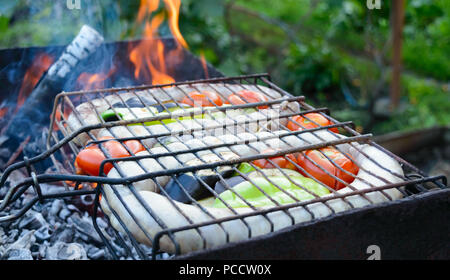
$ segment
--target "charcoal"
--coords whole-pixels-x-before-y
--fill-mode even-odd
[[[73,212],[80,213],[82,212],[76,207],[76,206],[72,204],[68,204],[67,206],[67,210],[68,209]]]
[[[62,226],[58,228],[51,237],[50,240],[50,242],[55,243],[59,242],[70,243],[72,242],[75,234],[75,230],[72,226],[68,226],[64,227]]]
[[[54,194],[61,193],[65,191],[65,188],[64,188],[60,186],[51,184],[41,183],[40,185],[42,193],[46,193],[45,194],[49,193]]]
[[[49,227],[48,225],[45,225],[43,226],[37,230],[36,230],[34,234],[37,242],[42,242],[51,238],[53,232]]]
[[[2,259],[9,259],[9,258],[18,260],[21,259],[32,259],[30,248],[33,243],[35,242],[34,231],[34,230],[29,231],[27,230],[22,231],[25,232],[20,238],[9,246],[4,253],[2,257]]]
[[[88,250],[87,255],[89,259],[91,259],[95,260],[104,259],[105,257],[105,251],[104,249],[100,249],[95,247],[92,247]]]
[[[24,206],[28,204],[35,199],[35,195],[32,195],[28,193],[29,194],[24,194],[24,196],[23,196],[21,204]]]
[[[19,230],[17,229],[12,229],[6,234],[6,238],[4,239],[2,244],[9,243],[13,243],[19,236]]]
[[[22,200],[17,200],[13,203],[13,207],[17,209],[20,209],[22,206]]]
[[[87,259],[87,255],[85,250],[82,245],[75,243],[71,243],[57,242],[52,246],[47,249],[46,254],[46,258],[50,260],[85,260]]]
[[[44,242],[39,248],[39,255],[41,259],[45,259],[46,255],[47,248],[49,247],[49,243],[48,241],[44,241]]]
[[[121,257],[126,255],[126,253],[125,249],[118,245],[114,242],[111,242],[111,246],[112,246],[114,251],[117,256]]]
[[[44,217],[47,214],[46,207],[42,204],[38,202],[39,203],[34,204],[32,208],[35,211],[41,213]]]
[[[38,229],[47,224],[46,220],[44,218],[41,213],[36,212],[30,210],[24,218],[22,218],[19,224],[19,228],[28,229]]]
[[[18,249],[13,249],[9,250],[7,254],[3,257],[2,256],[3,259],[12,260],[33,260],[32,254],[30,250],[28,249],[20,248],[16,248]]]
[[[59,213],[59,215],[58,215],[62,220],[66,220],[71,214],[70,210],[69,210],[65,208],[63,208]]]
[[[56,216],[62,208],[64,204],[64,201],[60,199],[54,199],[52,203],[50,209],[49,214]]]
[[[99,260],[112,258],[109,251],[103,247],[104,245],[100,237],[92,224],[92,219],[86,211],[78,209],[76,205],[70,203],[65,199],[55,199],[51,200],[47,200],[42,203],[38,202],[19,219],[0,224],[0,259],[24,260],[29,259],[90,259]],[[116,243],[116,239],[111,237],[106,231],[112,231],[105,218],[97,217],[97,222],[105,237]],[[41,186],[44,193],[57,193],[64,189],[58,186],[42,183]],[[8,214],[16,214],[23,205],[24,196],[22,196],[11,209]],[[34,189],[30,188],[26,191],[25,196],[35,197]],[[119,252],[119,256],[126,256],[125,251],[121,248],[117,246]],[[21,173],[16,173],[16,179],[20,179]]]
[[[33,259],[36,259],[40,258],[40,251],[39,253],[40,245],[38,244],[33,244],[32,246],[31,244],[30,251]]]
[[[6,236],[3,228],[0,226],[0,244],[4,244],[4,240],[6,239]]]
[[[88,237],[89,238],[84,241],[89,241],[89,240],[99,244],[103,243],[102,242],[102,240],[93,226],[89,218],[86,217],[80,218],[72,216],[70,219],[73,223],[78,232]]]

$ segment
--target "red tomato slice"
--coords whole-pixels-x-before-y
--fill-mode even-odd
[[[308,151],[299,153],[297,160],[298,165],[302,167],[307,172],[300,171],[303,175],[311,177],[323,183],[331,188],[338,190],[346,186],[346,185],[335,178],[338,178],[347,183],[352,183],[355,177],[349,174],[357,175],[355,174],[360,170],[356,164],[335,148],[328,147],[318,150],[308,150]],[[326,158],[325,155],[333,161],[336,165]],[[350,173],[348,174],[340,169],[341,168]],[[348,154],[347,156],[351,158]],[[324,169],[323,171],[320,167]]]
[[[243,104],[252,103],[263,102],[268,101],[267,97],[260,93],[248,90],[242,90],[238,92],[229,96],[230,103],[234,105],[239,105]],[[259,109],[265,109],[269,107],[270,106],[264,105],[256,107]]]
[[[261,168],[278,168],[276,167],[295,170],[297,169],[293,163],[286,159],[287,158],[293,161],[294,162],[296,162],[296,157],[292,154],[286,154],[285,156],[281,156],[269,158],[274,164],[273,164],[266,159],[260,159],[253,161],[254,162],[252,163]],[[266,153],[272,153],[276,151],[272,149],[267,149],[262,152],[263,154]]]
[[[83,172],[93,176],[98,176],[99,174],[99,168],[102,161],[106,159],[103,153],[100,149],[96,148],[86,148],[79,152],[76,158],[76,166]],[[107,173],[106,170],[107,170],[107,166],[105,164],[105,173]],[[112,168],[108,166],[110,170]]]
[[[292,121],[288,121],[287,127],[289,130],[294,131],[306,129],[310,129],[318,127],[319,126],[314,123],[318,123],[321,126],[326,126],[334,124],[322,115],[318,113],[309,113],[302,116],[300,116],[300,115],[292,117]],[[337,133],[339,132],[337,127],[336,127],[328,129],[331,131]]]
[[[86,173],[93,176],[98,176],[100,172],[100,166],[102,161],[106,159],[105,155],[96,143],[95,145],[91,145],[79,152],[76,158],[75,164],[77,168]],[[102,142],[102,146],[106,149],[108,153],[110,158],[119,158],[126,157],[130,156],[130,155],[123,145],[119,142],[115,140]],[[130,140],[123,142],[133,154],[146,150],[143,146],[139,141],[135,140]],[[111,163],[106,163],[104,166],[104,172],[106,175],[110,171],[113,166]],[[103,137],[98,140],[114,139],[112,137]]]
[[[217,93],[208,91],[204,91],[200,92],[195,91],[190,93],[189,92],[188,96],[184,97],[182,101],[180,102],[194,107],[206,107],[216,106],[220,106],[224,105],[222,100]]]

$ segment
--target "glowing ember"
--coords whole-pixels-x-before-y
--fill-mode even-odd
[[[45,53],[42,53],[37,55],[33,61],[31,66],[27,70],[24,77],[19,93],[16,107],[15,112],[22,106],[26,99],[32,91],[45,71],[50,67],[53,62],[53,58]]]
[[[143,35],[144,39],[130,51],[129,57],[135,68],[134,74],[136,79],[151,82],[153,84],[166,84],[175,82],[175,79],[167,73],[164,51],[164,45],[158,37],[158,29],[165,19],[165,14],[161,12],[153,16],[150,23],[146,22]],[[168,17],[168,23],[171,31],[178,45],[178,51],[183,48],[187,48],[187,44],[180,32],[178,27],[180,0],[164,0],[165,7]],[[159,8],[160,0],[141,0],[140,6],[137,17],[137,22],[141,23],[155,11]]]
[[[5,108],[0,108],[0,118],[3,118],[4,114],[5,116],[6,114],[7,113],[9,109],[8,107],[3,107]]]

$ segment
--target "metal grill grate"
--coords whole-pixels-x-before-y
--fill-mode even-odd
[[[176,255],[250,238],[303,222],[318,219],[351,209],[398,199],[437,188],[446,188],[446,178],[442,176],[429,177],[412,165],[373,142],[370,134],[362,135],[355,131],[352,122],[340,122],[330,117],[327,108],[314,108],[306,103],[303,96],[295,97],[276,86],[266,74],[192,81],[163,85],[61,93],[56,98],[52,115],[47,144],[48,151],[41,155],[10,166],[0,180],[1,187],[12,170],[26,166],[30,175],[23,183],[11,187],[0,206],[1,211],[23,194],[30,187],[34,187],[37,195],[19,212],[0,218],[0,221],[11,220],[21,216],[39,200],[95,193],[93,224],[113,256],[118,258],[116,245],[99,229],[96,222],[98,208],[109,217],[117,241],[130,257],[144,259],[150,256],[145,244],[152,247],[151,258],[155,258],[164,251]],[[189,98],[189,92],[206,90],[217,93],[222,100],[230,102],[229,95],[240,90],[253,90],[265,96],[267,101],[225,106],[187,109],[180,104],[180,98]],[[272,204],[267,207],[254,206],[231,187],[220,168],[226,168],[254,185]],[[88,145],[97,145],[107,158],[101,163],[99,176],[76,175],[75,156]],[[331,195],[320,196],[295,180],[272,159],[278,156],[325,188]],[[308,195],[309,199],[301,200],[274,182],[254,161],[266,159],[276,172]],[[321,182],[288,155],[300,153],[328,176],[345,186],[342,190],[336,190]],[[212,200],[223,204],[219,210],[204,200],[195,199],[179,180],[179,174],[191,173],[193,178],[210,194]],[[229,192],[233,193],[246,207],[236,208],[229,204],[200,174],[206,170],[213,173]],[[247,162],[257,175],[272,184],[290,202],[286,204],[276,200],[255,182],[255,178],[241,171],[237,164]],[[159,106],[167,111],[170,103],[182,109],[174,113],[139,117],[126,101],[133,99],[143,108],[150,110],[150,106]],[[317,150],[340,172],[356,179],[353,183],[348,183],[326,169],[304,153],[309,150]],[[347,171],[320,149],[330,146],[341,152],[350,162],[358,167],[359,173],[355,175]],[[32,165],[50,156],[59,174],[37,174]],[[117,140],[131,156],[122,158],[112,158],[104,143]],[[176,184],[187,199],[187,203],[176,202],[168,193],[164,186],[170,180]],[[56,194],[41,193],[39,183],[61,182],[67,191]],[[291,117],[300,115],[317,127],[294,131],[289,130],[285,125],[289,121],[305,128]],[[137,139],[146,151],[135,155],[124,142]],[[308,117],[307,113],[317,113],[329,120],[330,125],[322,126]],[[118,120],[105,121],[101,114],[107,108],[112,109]],[[129,119],[121,119],[117,104],[132,115]],[[186,138],[192,134],[202,145],[189,146]],[[263,153],[260,148],[277,144],[278,149]],[[159,194],[142,189],[142,184],[152,185]],[[115,171],[106,176],[103,169],[111,163]],[[211,154],[217,159],[212,162],[205,161],[204,154]],[[183,158],[196,159],[197,165],[187,165]],[[171,145],[178,142],[185,148],[175,150]],[[224,151],[231,152],[238,157],[225,158]],[[231,142],[219,136],[225,135],[234,135]],[[339,128],[340,134],[331,133],[332,128]],[[113,137],[106,140],[99,137],[103,134]],[[251,108],[255,109],[252,114],[243,110]],[[168,143],[167,137],[171,137],[177,141]],[[227,114],[230,110],[241,114]],[[226,114],[218,119],[221,112]]]

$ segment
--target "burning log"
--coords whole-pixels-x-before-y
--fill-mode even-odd
[[[33,138],[42,133],[35,133],[41,130],[44,125],[48,123],[55,96],[62,91],[65,83],[79,64],[97,50],[99,46],[104,40],[103,36],[91,27],[84,25],[77,36],[67,47],[59,58],[42,77],[30,95],[17,113],[12,118],[4,131],[3,137],[9,138],[1,145],[8,148],[12,151],[16,151],[29,135]]]

